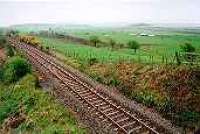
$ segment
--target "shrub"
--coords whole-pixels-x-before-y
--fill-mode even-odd
[[[180,46],[182,50],[182,51],[187,52],[195,52],[195,47],[191,45],[193,44],[187,43],[183,44],[185,45]]]
[[[117,78],[113,77],[109,80],[108,86],[109,85],[116,86],[120,85],[120,82]]]
[[[9,45],[7,44],[5,48],[6,48],[6,55],[10,57],[14,56],[14,52],[13,48]]]
[[[187,125],[187,127],[190,126],[190,127],[194,126],[198,124],[199,121],[200,123],[200,113],[191,111],[185,111],[183,112],[177,113],[175,117],[175,118],[177,121],[178,125],[186,127]]]
[[[95,65],[93,64],[98,63],[98,60],[96,58],[89,58],[88,61],[89,66],[90,65]]]
[[[196,49],[195,48],[192,44],[188,43],[185,43],[185,44],[181,46],[182,51],[185,52],[184,57],[185,60],[189,62],[193,62],[195,60],[196,56],[196,55],[192,53],[195,52]]]
[[[132,93],[132,97],[136,99],[137,101],[142,103],[146,105],[146,106],[155,107],[157,110],[167,112],[172,110],[174,106],[173,105],[173,104],[170,99],[166,98],[168,97],[163,96],[158,92],[152,91],[148,89],[144,89],[146,90],[134,91]]]
[[[9,59],[8,60],[5,64],[3,68],[3,78],[5,82],[13,82],[17,81],[22,77],[28,73],[29,73],[31,69],[30,70],[30,66],[25,59],[17,56],[18,57],[13,57]]]

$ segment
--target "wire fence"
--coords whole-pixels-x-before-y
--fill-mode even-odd
[[[199,53],[195,53],[177,52],[173,53],[175,54],[169,55],[164,55],[166,54],[160,55],[155,55],[147,54],[143,55],[139,54],[131,55],[121,55],[123,56],[118,55],[118,56],[110,54],[102,55],[104,54],[99,54],[91,52],[80,53],[76,51],[70,50],[66,50],[68,51],[65,51],[64,55],[68,57],[72,57],[79,60],[83,62],[87,62],[92,59],[96,59],[98,62],[103,63],[110,63],[108,62],[115,63],[121,63],[119,62],[128,63],[135,63],[154,64],[182,64],[199,65],[200,63],[200,55]],[[59,51],[62,53],[64,52]]]

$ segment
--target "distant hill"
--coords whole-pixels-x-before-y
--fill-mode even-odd
[[[20,24],[18,25],[13,25],[9,27],[9,28],[22,31],[23,32],[32,32],[30,31],[37,32],[43,30],[47,30],[52,29],[52,30],[61,32],[64,31],[71,29],[85,29],[93,27],[88,25],[84,25],[68,24]]]

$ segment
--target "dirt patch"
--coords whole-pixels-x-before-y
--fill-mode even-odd
[[[0,48],[0,63],[6,59],[6,57],[5,50],[2,48]]]
[[[12,129],[16,128],[22,123],[26,120],[26,115],[21,113],[19,114],[18,114],[11,116],[6,119],[5,120],[3,124],[1,130],[0,128],[0,133],[9,133],[13,130]]]

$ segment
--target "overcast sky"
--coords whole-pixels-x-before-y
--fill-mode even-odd
[[[6,26],[14,24],[31,23],[64,23],[93,24],[100,23],[98,24],[119,23],[175,23],[200,23],[200,0],[5,0],[7,1],[0,0],[0,26]]]

